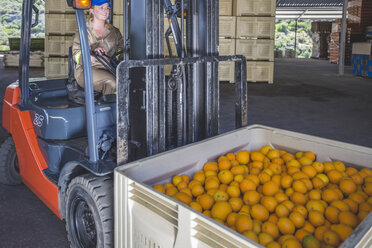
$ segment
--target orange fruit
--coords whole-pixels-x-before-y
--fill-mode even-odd
[[[240,183],[244,180],[244,176],[241,174],[237,174],[239,175],[235,175],[233,180],[236,182]]]
[[[340,238],[336,232],[331,230],[328,230],[324,232],[323,236],[323,240],[325,244],[332,246],[338,246],[340,243]]]
[[[242,193],[244,193],[250,190],[256,190],[256,185],[252,180],[248,179],[244,179],[240,184],[240,189]]]
[[[197,184],[201,185],[201,182],[199,181],[193,180],[188,184],[188,188],[191,190],[193,186],[197,185]]]
[[[242,235],[248,238],[249,239],[250,239],[257,243],[259,242],[258,237],[256,233],[252,231],[245,231],[247,232],[243,232]]]
[[[223,159],[219,161],[218,164],[218,169],[221,170],[229,170],[231,167],[232,166],[230,160],[227,159]]]
[[[172,187],[167,188],[165,192],[166,195],[170,196],[174,196],[178,191],[176,187],[172,186]]]
[[[337,187],[338,188],[333,189],[337,194],[340,200],[341,200],[345,197],[344,196],[341,190]]]
[[[265,172],[261,172],[263,173],[259,173],[258,176],[259,179],[261,184],[263,184],[270,181],[271,180],[271,176],[267,173]]]
[[[296,205],[293,210],[293,212],[298,212],[303,215],[304,219],[305,218],[307,217],[308,211],[303,205]]]
[[[297,180],[295,181],[294,181],[292,186],[295,191],[300,193],[305,194],[307,192],[307,188],[304,182],[300,181],[301,180]]]
[[[366,201],[365,200],[365,199],[363,195],[358,193],[359,192],[353,192],[355,193],[351,193],[349,196],[349,198],[353,200],[357,203],[360,204]]]
[[[292,175],[292,176],[294,180],[300,180],[298,179],[308,178],[308,176],[304,173],[300,171],[301,172],[297,172]]]
[[[199,184],[197,184],[193,186],[191,190],[192,195],[195,197],[196,197],[203,194],[204,192],[204,187]]]
[[[234,186],[228,186],[226,191],[230,197],[239,197],[240,195],[240,189],[238,187]]]
[[[285,154],[281,155],[281,158],[285,161],[283,162],[287,162],[296,158],[291,154],[289,153],[283,153]]]
[[[218,174],[218,179],[219,179],[221,183],[225,184],[229,184],[232,180],[233,182],[234,177],[232,172],[226,169],[227,170],[221,170]]]
[[[214,195],[214,198],[215,202],[224,201],[228,201],[229,197],[229,196],[226,192],[221,190],[217,190]]]
[[[272,158],[272,163],[277,164],[281,166],[284,165],[284,160],[281,158],[274,158],[273,160]]]
[[[201,184],[204,184],[206,178],[203,172],[201,170],[200,172],[202,173],[195,173],[193,177],[193,180],[199,181]]]
[[[330,171],[327,172],[328,179],[329,177],[330,182],[338,184],[341,180],[343,176],[342,175],[339,171],[335,170],[332,170]]]
[[[297,240],[295,236],[294,235],[290,235],[288,234],[286,235],[281,235],[278,240],[279,243],[283,245],[284,242],[291,239]]]
[[[309,221],[313,226],[317,227],[323,225],[325,221],[324,215],[320,212],[315,210],[313,211],[309,211],[308,217]]]
[[[349,206],[346,202],[339,200],[331,202],[331,204],[330,205],[337,208],[340,211],[350,211],[350,207]]]
[[[210,210],[206,210],[202,212],[203,214],[211,218],[212,218],[211,211]]]
[[[221,160],[225,160],[228,158],[224,156],[220,156],[217,161],[218,162],[220,162]]]
[[[266,196],[262,197],[260,202],[269,212],[273,212],[275,209],[278,203],[277,202],[275,198],[270,196]]]
[[[281,185],[283,188],[287,188],[291,187],[293,180],[293,178],[291,176],[287,175],[283,176],[281,178]]]
[[[260,181],[257,175],[250,175],[252,174],[248,175],[244,178],[247,179],[248,179],[255,183],[256,186],[258,186],[260,182]]]
[[[238,216],[238,214],[233,212],[229,214],[226,219],[226,224],[230,227],[235,227],[235,223]]]
[[[239,214],[236,218],[235,224],[236,230],[240,233],[244,233],[242,232],[248,231],[253,229],[253,223],[252,219],[248,216],[243,214]]]
[[[238,212],[242,208],[243,204],[243,200],[239,197],[233,197],[228,200],[228,201],[231,206],[231,207],[234,212]]]
[[[303,194],[298,192],[294,192],[291,196],[290,198],[293,202],[297,204],[304,205],[307,201],[307,197]]]
[[[283,204],[279,204],[275,209],[275,212],[278,217],[284,217],[288,216],[289,212],[288,208],[284,205]]]
[[[344,172],[346,168],[344,164],[345,163],[343,163],[340,161],[334,161],[333,164],[336,170],[340,172]]]
[[[316,189],[322,189],[325,185],[324,181],[317,177],[314,177],[312,180],[313,187]]]
[[[229,153],[225,155],[226,158],[230,160],[230,161],[235,160],[235,154],[233,153]]]
[[[278,150],[272,149],[265,155],[271,160],[275,158],[280,158],[280,154]]]
[[[285,194],[289,197],[291,197],[292,196],[294,192],[293,188],[288,188],[285,190]]]
[[[231,169],[231,173],[235,175],[242,174],[244,174],[245,170],[245,166],[241,165],[237,165],[239,166],[236,166],[232,168]]]
[[[218,190],[221,190],[226,192],[227,191],[228,185],[226,184],[220,184],[218,188]]]
[[[268,211],[264,206],[260,204],[256,204],[251,207],[251,216],[255,219],[263,221],[267,220],[269,216],[269,212]]]
[[[312,167],[318,172],[316,173],[322,173],[324,170],[324,164],[318,161],[316,161],[312,163]]]
[[[272,146],[266,145],[262,147],[262,149],[261,147],[259,151],[265,155],[271,150],[274,148],[270,147]]]
[[[275,163],[271,163],[268,168],[275,174],[277,175],[281,174],[282,170],[281,171],[281,166],[279,164]]]
[[[341,241],[345,241],[353,232],[353,230],[350,226],[343,224],[339,224],[335,225],[332,225],[331,228],[332,231],[336,232],[341,239]]]
[[[316,238],[320,241],[324,240],[323,239],[323,236],[324,232],[328,230],[329,228],[325,226],[320,226],[316,228],[314,234]]]
[[[304,229],[309,232],[312,233],[314,233],[315,229],[315,228],[309,221],[305,221],[305,223],[303,227],[303,229]]]
[[[359,173],[360,173],[363,178],[367,177],[368,176],[372,176],[372,170],[368,168],[365,168],[361,169]]]
[[[203,170],[204,168],[204,172],[210,170],[217,172],[218,170],[218,163],[216,162],[208,162],[204,165]]]
[[[349,198],[348,199],[344,199],[343,202],[347,204],[350,209],[351,212],[356,213],[358,212],[358,203],[353,200]]]
[[[268,221],[269,221],[276,224],[278,221],[278,216],[275,214],[271,214],[268,219]]]
[[[307,165],[303,167],[302,168],[302,172],[309,176],[311,178],[313,178],[317,173],[316,169],[311,165]]]
[[[295,231],[295,227],[291,220],[289,218],[285,217],[280,217],[277,224],[279,229],[282,234],[293,234]]]
[[[232,167],[239,165],[239,162],[236,160],[230,160]]]
[[[213,218],[217,218],[223,220],[221,221],[225,221],[227,217],[232,211],[232,209],[229,203],[225,201],[219,201],[221,202],[216,202],[213,206],[211,210],[211,214]]]
[[[261,171],[261,169],[253,167],[254,168],[250,168],[250,174],[254,175],[258,175]]]
[[[164,186],[160,184],[157,184],[153,186],[153,188],[162,193],[165,194],[165,190]]]
[[[328,161],[323,163],[324,167],[324,171],[327,173],[328,172],[335,169],[335,168],[332,162]]]
[[[312,189],[309,193],[309,199],[312,200],[321,200],[321,191],[317,189],[313,190]]]
[[[208,196],[209,195],[213,197],[215,196],[213,195],[217,192],[218,188],[214,188],[207,191]]]
[[[367,202],[364,202],[360,204],[359,207],[359,211],[364,211],[371,212],[372,210],[372,205]]]
[[[348,225],[354,228],[359,224],[358,217],[353,213],[349,211],[343,211],[339,213],[339,223]]]
[[[263,232],[264,233],[259,233],[258,235],[259,243],[264,246],[265,246],[275,240],[273,238],[270,234]]]
[[[188,184],[185,182],[183,181],[177,184],[178,191],[179,190],[186,188],[187,188]]]
[[[303,229],[299,229],[295,232],[295,236],[297,239],[298,240],[302,243],[303,240],[305,236],[311,235],[310,233]]]
[[[164,186],[165,191],[166,190],[171,187],[176,187],[171,183],[166,183]]]
[[[281,181],[281,176],[279,175],[273,175],[271,180],[276,183],[279,187],[280,189]]]
[[[372,176],[368,176],[364,178],[364,183],[368,183],[372,182]]]
[[[257,191],[251,190],[246,192],[245,191],[243,198],[243,202],[248,205],[253,205],[257,204],[260,200],[261,196],[260,195]]]
[[[360,173],[358,173],[351,176],[351,177],[355,184],[360,185],[362,184],[364,180],[362,176],[361,177]]]
[[[197,202],[201,205],[204,210],[210,210],[214,203],[214,198],[211,196],[207,194],[204,194],[202,195],[197,198]]]
[[[214,189],[218,189],[220,183],[219,182],[219,181],[213,179],[211,180],[206,181],[204,188],[205,186],[205,190],[210,191],[208,190]]]
[[[181,182],[183,181],[182,177],[178,175],[174,176],[172,179],[172,183],[176,186]]]
[[[294,203],[288,200],[284,201],[280,204],[286,205],[285,206],[289,209],[287,210],[292,211],[295,206]]]
[[[352,167],[347,167],[345,171],[347,175],[351,177],[353,175],[359,172],[358,171],[358,170]]]
[[[208,170],[204,172],[205,177],[207,178],[211,176],[217,176],[217,172],[213,170]]]
[[[261,170],[262,168],[263,170],[263,162],[259,161],[252,161],[248,166],[251,168],[257,168]]]
[[[340,211],[340,210],[335,207],[331,206],[330,206],[328,207],[327,207],[325,211],[325,215],[328,221],[329,221],[334,224],[338,223],[339,221],[339,216],[338,218]]]
[[[331,202],[337,200],[339,200],[339,196],[337,192],[335,190],[331,189],[327,189],[322,192],[322,199],[327,202]]]
[[[266,182],[263,186],[263,194],[266,196],[272,196],[276,194],[279,190],[279,185],[272,181],[268,181],[270,182]]]
[[[362,186],[363,190],[368,196],[372,196],[372,184],[371,182],[367,182],[369,183],[366,183]]]
[[[281,246],[278,242],[274,241],[273,241],[269,243],[267,245],[266,243],[266,248],[281,248]]]
[[[314,153],[310,151],[308,151],[304,153],[303,156],[308,158],[313,161],[315,161],[316,157]]]
[[[269,234],[276,240],[278,238],[279,234],[279,230],[276,224],[268,221],[267,221],[262,224],[262,232],[268,233]]]
[[[358,216],[359,222],[361,222],[368,216],[369,212],[363,210],[358,212]]]
[[[300,243],[297,239],[289,239],[285,241],[282,244],[282,248],[300,248],[302,247]]]
[[[306,203],[306,207],[308,211],[313,211],[315,210],[320,212],[323,213],[325,212],[325,208],[321,202],[320,200],[311,200]]]
[[[309,158],[304,156],[302,156],[302,157],[298,159],[298,160],[302,166],[311,165],[313,162],[314,161]]]
[[[263,162],[265,156],[262,152],[258,151],[253,151],[250,153],[250,157],[252,161],[258,161]]]
[[[238,188],[239,188],[239,192],[240,190],[240,183],[236,181],[234,181],[230,183],[230,186],[234,186]]]
[[[293,166],[289,166],[288,168],[287,166],[287,171],[288,175],[292,175],[291,176],[298,172],[300,172],[300,168],[298,167]]]
[[[241,150],[243,151],[239,151],[236,155],[236,159],[240,164],[244,165],[248,164],[249,160],[250,160],[250,156],[249,151]]]
[[[279,203],[284,202],[282,201],[288,200],[288,196],[284,193],[283,192],[280,192],[276,193],[274,197],[275,197],[275,200]]]
[[[296,228],[302,228],[305,223],[305,219],[303,215],[300,213],[295,211],[293,212],[289,215],[289,219],[292,221]]]
[[[190,189],[188,188],[184,188],[179,191],[179,192],[183,192],[190,196],[192,199],[193,196]]]
[[[189,206],[195,210],[199,212],[202,212],[202,208],[200,204],[196,202],[191,202]]]
[[[184,183],[185,181],[186,183],[187,185],[190,181],[190,177],[188,175],[184,174],[182,174],[181,177]]]
[[[257,234],[261,233],[262,221],[256,220],[254,218],[253,223],[253,230],[251,230]]]
[[[192,202],[192,198],[187,194],[183,192],[177,192],[174,196],[175,199],[187,205],[188,205]]]
[[[245,214],[249,216],[250,216],[250,207],[247,205],[243,205],[240,210],[239,213],[240,214]]]

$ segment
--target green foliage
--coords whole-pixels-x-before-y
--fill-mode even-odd
[[[276,22],[275,45],[275,49],[278,50],[294,49],[295,39],[295,34],[296,20],[277,20]],[[311,20],[305,20],[299,19],[297,27],[297,47],[296,51],[297,57],[302,58],[310,58],[312,53],[312,40],[311,35],[312,37],[311,26]]]
[[[22,0],[1,0],[0,21],[0,51],[4,51],[9,50],[9,45],[8,38],[20,38],[21,32],[22,2]],[[39,9],[39,23],[36,27],[32,28],[31,38],[43,38],[45,35],[45,13],[44,0],[36,0],[35,6]]]

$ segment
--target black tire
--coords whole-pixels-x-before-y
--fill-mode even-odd
[[[0,149],[0,183],[7,185],[17,185],[22,184],[22,179],[20,175],[18,160],[15,145],[13,140],[12,137],[9,137],[1,144]]]
[[[113,233],[114,231],[113,226],[114,222],[113,215],[113,182],[110,176],[99,177],[89,174],[76,177],[71,182],[68,187],[66,195],[66,228],[71,247],[82,248],[94,247],[101,248],[114,247]]]

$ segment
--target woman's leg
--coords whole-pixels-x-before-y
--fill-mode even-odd
[[[113,94],[116,90],[116,80],[114,76],[110,73],[107,71],[103,69],[98,69],[92,68],[93,85],[94,91],[99,92],[100,92],[104,95],[109,94]],[[82,87],[84,87],[83,72],[75,72],[75,77],[77,81],[78,84]]]

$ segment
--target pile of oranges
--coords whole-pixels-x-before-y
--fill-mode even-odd
[[[294,154],[274,149],[267,145],[260,149],[251,152],[243,150],[236,153],[229,153],[218,158],[218,162],[208,162],[204,165],[203,170],[196,171],[191,179],[188,175],[177,175],[172,178],[172,182],[164,185],[157,184],[153,188],[183,203],[266,247],[338,247],[353,231],[356,227],[369,213],[372,209],[372,170],[367,168],[359,170],[351,167],[347,167],[340,161],[318,162],[313,152],[298,152]]]

